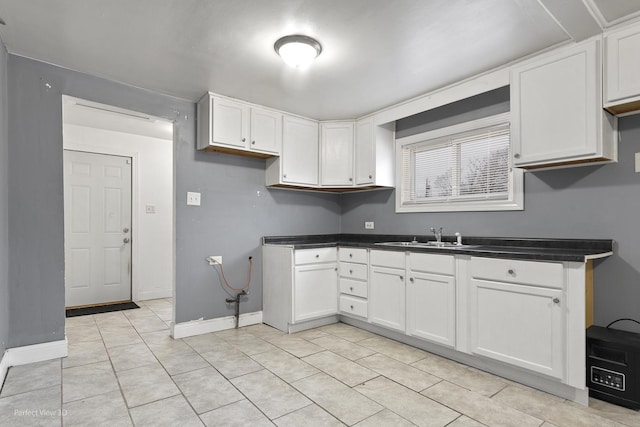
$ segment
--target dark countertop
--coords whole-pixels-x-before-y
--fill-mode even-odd
[[[353,234],[332,234],[329,235],[269,236],[263,237],[263,244],[291,246],[296,249],[306,249],[337,246],[359,247],[393,251],[472,255],[484,257],[552,261],[567,261],[584,262],[589,259],[606,257],[613,254],[613,240],[601,239],[557,239],[523,238],[469,237],[463,236],[464,247],[432,247],[394,246],[376,245],[380,242],[409,242],[415,238],[420,242],[434,241],[433,236],[395,235]],[[443,236],[442,241],[451,242],[455,241],[455,236]]]

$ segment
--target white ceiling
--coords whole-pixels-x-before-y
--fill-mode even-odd
[[[556,44],[573,39],[578,40],[600,32],[602,26],[640,12],[640,0],[267,0],[0,0],[0,16],[7,26],[0,26],[0,35],[9,52],[98,76],[194,101],[201,97],[207,90],[317,119],[354,118],[430,91]],[[309,69],[302,71],[287,67],[273,50],[273,43],[282,36],[296,33],[316,37],[323,46],[323,53]]]

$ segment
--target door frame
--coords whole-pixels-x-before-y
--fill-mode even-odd
[[[62,150],[85,152],[85,153],[109,155],[131,158],[131,232],[131,300],[137,300],[139,296],[139,285],[138,270],[134,267],[140,263],[137,241],[139,220],[138,210],[134,208],[138,203],[138,179],[138,159],[139,153],[134,151],[122,150],[112,147],[104,147],[100,146],[89,149],[80,143],[67,142]]]

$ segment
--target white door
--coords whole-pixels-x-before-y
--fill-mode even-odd
[[[65,305],[69,307],[100,304],[131,299],[131,158],[65,150],[64,155],[64,204],[65,238]]]

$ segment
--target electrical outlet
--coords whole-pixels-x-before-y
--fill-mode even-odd
[[[374,222],[372,221],[369,221],[365,222],[365,229],[374,229]]]
[[[214,265],[218,264],[222,265],[222,256],[210,256],[206,259],[209,263],[209,265]]]
[[[146,205],[146,213],[149,214],[155,214],[156,212],[156,206],[154,205]]]
[[[198,206],[200,206],[201,202],[201,193],[197,192],[187,192],[187,205]]]

